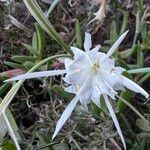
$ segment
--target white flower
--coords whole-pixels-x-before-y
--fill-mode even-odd
[[[74,54],[73,60],[66,58],[65,61],[65,70],[46,71],[34,73],[26,73],[28,74],[18,76],[8,80],[7,81],[19,80],[33,78],[38,77],[51,76],[63,74],[66,74],[63,80],[71,86],[66,88],[66,91],[76,94],[74,98],[69,104],[58,121],[56,127],[53,137],[54,139],[66,121],[70,116],[76,105],[79,101],[86,109],[88,104],[92,101],[100,108],[100,96],[103,96],[111,116],[117,129],[119,135],[126,150],[124,138],[114,111],[109,101],[109,98],[114,99],[117,95],[117,90],[121,90],[125,87],[131,90],[141,94],[148,98],[149,94],[142,88],[134,82],[127,78],[122,75],[122,72],[126,70],[120,67],[115,67],[115,63],[114,59],[109,58],[114,52],[123,40],[128,32],[128,31],[123,34],[120,37],[113,45],[107,53],[107,54],[100,52],[99,53],[100,45],[98,45],[90,51],[92,45],[91,40],[91,35],[88,33],[85,34],[85,39],[84,46],[85,52],[75,47],[71,47],[71,49]]]

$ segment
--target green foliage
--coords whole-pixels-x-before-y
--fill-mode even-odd
[[[5,64],[14,68],[20,68],[18,69],[28,70],[32,68],[33,66],[44,58],[43,54],[44,54],[43,50],[45,49],[45,34],[42,28],[36,23],[35,22],[35,26],[36,30],[33,35],[32,40],[32,45],[29,45],[24,43],[22,44],[26,49],[27,50],[29,51],[31,56],[24,56],[20,55],[22,56],[15,55],[10,58],[15,62],[13,62],[5,61]]]
[[[53,85],[52,90],[57,93],[67,102],[68,100],[68,102],[73,99],[74,95],[67,92],[65,92],[63,87],[59,85]]]
[[[82,38],[81,27],[79,21],[77,20],[75,28],[76,30],[76,47],[81,48],[82,46]]]
[[[14,144],[10,141],[6,140],[8,141],[5,140],[2,144],[2,150],[16,150],[16,148]]]

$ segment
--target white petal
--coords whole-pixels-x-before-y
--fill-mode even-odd
[[[115,60],[113,59],[108,58],[104,59],[100,64],[100,67],[104,70],[111,71],[115,66]]]
[[[90,100],[92,93],[92,85],[91,87],[92,83],[92,78],[88,73],[87,76],[83,79],[82,83],[83,82],[79,88],[78,94],[77,94],[81,103],[82,106],[86,108],[87,104],[89,103],[91,99]]]
[[[121,67],[115,67],[114,70],[115,68],[114,72],[119,75],[120,75],[125,71],[127,70]]]
[[[107,54],[108,57],[110,57],[118,47],[124,39],[126,36],[128,32],[127,30],[126,32],[122,34],[119,38],[113,45],[110,49]]]
[[[80,97],[82,97],[82,95],[86,88],[89,80],[89,77],[87,77],[84,83],[80,89],[79,90],[79,91],[76,96],[69,104],[58,121],[57,126],[56,124],[56,128],[53,136],[52,138],[53,140],[58,133],[64,124],[70,116],[77,103],[78,102]]]
[[[65,88],[65,90],[66,92],[76,94],[77,92],[77,87],[74,85],[70,85],[69,87]]]
[[[84,71],[85,68],[87,71],[89,64],[90,66],[90,63],[87,57],[88,56],[82,56],[80,57],[68,66],[67,73],[70,73],[68,74],[76,72],[77,70],[82,71]]]
[[[90,99],[87,99],[83,98],[85,99],[80,99],[80,102],[83,107],[86,111],[88,111],[88,107],[87,107],[90,102]]]
[[[101,93],[99,89],[98,88],[98,84],[97,86],[94,80],[93,85],[93,90],[92,94],[91,99],[99,108],[100,106],[100,99]]]
[[[115,73],[112,71],[113,72],[109,71],[111,72],[107,71],[101,71],[101,75],[106,82],[115,90],[123,90],[124,88],[122,84],[122,80],[120,75]]]
[[[84,48],[86,52],[89,52],[92,45],[91,36],[91,34],[89,33],[85,33],[85,39],[84,44]]]
[[[76,47],[71,46],[70,48],[72,51],[74,55],[74,58],[75,60],[79,58],[85,54],[85,52],[80,49]]]
[[[91,98],[94,103],[99,107],[100,107],[100,94],[95,95],[93,94]]]
[[[76,105],[78,101],[78,97],[76,96],[69,104],[64,111],[57,123],[55,131],[53,135],[52,139],[54,139],[62,127],[70,116]]]
[[[65,59],[64,64],[65,62],[65,68],[68,69],[68,66],[72,64],[74,61],[70,59],[66,58]]]
[[[95,84],[97,85],[100,92],[100,93],[109,95],[112,99],[115,99],[115,95],[118,93],[115,91],[114,90],[109,84],[110,83],[106,83],[108,82],[102,77],[104,76],[99,75],[99,77],[98,75],[96,79],[95,77]]]
[[[126,146],[124,138],[120,127],[119,123],[117,119],[114,111],[111,105],[111,104],[108,99],[107,95],[104,95],[105,101],[108,109],[112,118],[117,130],[122,142],[125,149],[126,149]]]
[[[82,85],[85,81],[86,76],[87,78],[88,70],[86,68],[83,68],[79,69],[73,70],[75,71],[71,73],[67,73],[65,77],[63,79],[66,83],[71,84],[75,84]]]
[[[94,52],[98,52],[101,46],[99,45],[98,45],[90,51],[90,53],[94,51]]]
[[[90,59],[92,63],[101,62],[101,60],[105,59],[107,55],[105,53],[99,52],[98,52],[100,48],[100,45],[97,45],[96,47],[91,50],[88,54],[89,58]]]
[[[83,89],[80,89],[80,91],[79,95],[80,101],[83,106],[88,106],[86,105],[90,102],[91,98],[90,100],[93,91],[92,88],[91,84],[92,86],[92,80],[90,76],[83,79],[84,81],[85,79],[83,86],[81,88]]]
[[[66,72],[66,70],[53,70],[51,71],[45,71],[30,73],[28,73],[21,75],[18,76],[7,80],[4,82],[8,82],[18,80],[22,80],[34,78],[45,77],[59,75],[67,73]]]
[[[129,89],[138,93],[140,93],[146,97],[147,99],[149,96],[149,94],[142,88],[137,84],[131,80],[123,76],[121,76],[122,78],[122,84]]]

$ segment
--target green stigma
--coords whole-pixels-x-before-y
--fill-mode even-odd
[[[95,74],[97,74],[98,73],[100,68],[99,61],[98,61],[91,66],[91,71]]]

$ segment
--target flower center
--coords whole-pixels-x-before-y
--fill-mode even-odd
[[[98,74],[98,73],[100,69],[99,61],[98,61],[91,66],[91,70],[93,74]]]

